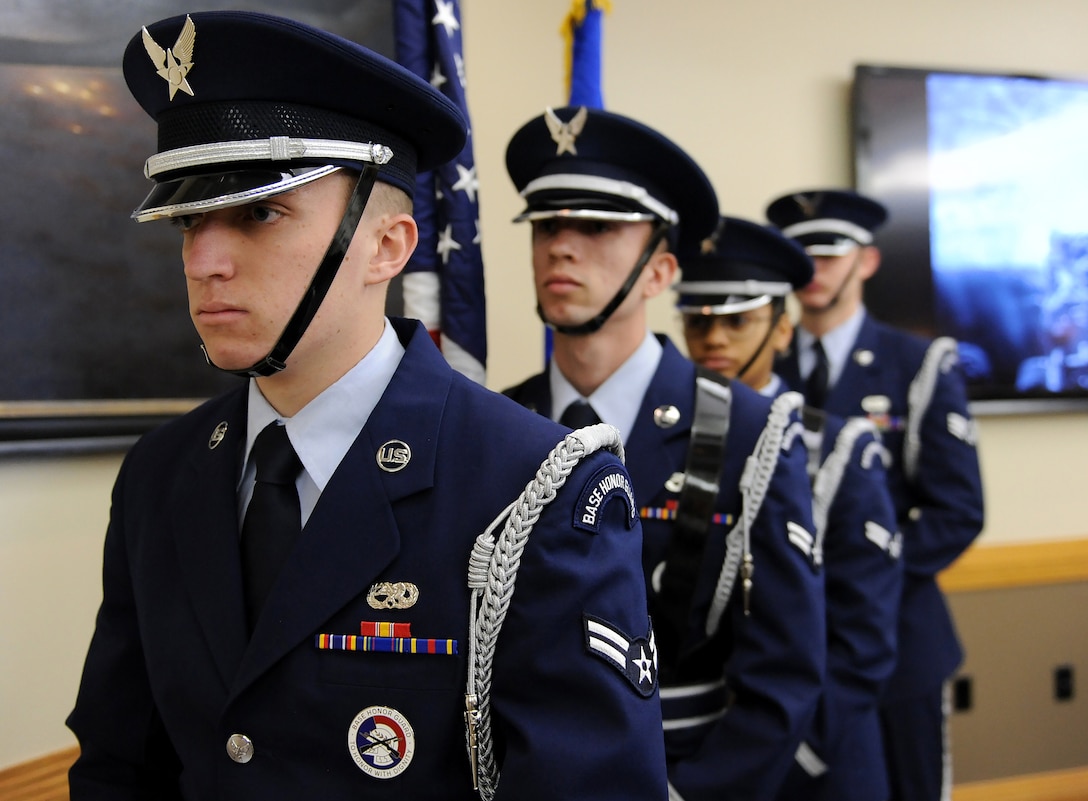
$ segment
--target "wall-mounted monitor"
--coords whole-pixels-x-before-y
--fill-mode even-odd
[[[863,65],[855,68],[852,103],[855,183],[858,190],[888,205],[890,218],[878,234],[883,266],[866,286],[866,304],[876,317],[929,336],[946,335],[958,339],[974,408],[980,412],[1042,411],[1088,407],[1088,81],[1050,77]]]

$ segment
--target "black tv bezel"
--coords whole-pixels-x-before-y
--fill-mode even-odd
[[[994,71],[949,68],[895,66],[864,63],[855,65],[850,98],[853,181],[856,190],[879,200],[889,208],[889,222],[879,231],[876,242],[882,253],[882,267],[866,283],[865,304],[876,318],[930,338],[945,333],[938,329],[930,251],[929,190],[918,185],[884,183],[881,178],[890,158],[912,154],[915,159],[928,160],[928,136],[925,80],[929,75],[940,74],[1011,78],[1041,81],[1082,82],[1076,78]],[[1081,412],[1088,411],[1088,389],[1059,392],[1018,390],[1015,385],[971,383],[968,388],[972,413],[980,415],[1006,415]],[[876,84],[880,85],[883,119],[875,121],[871,92]]]

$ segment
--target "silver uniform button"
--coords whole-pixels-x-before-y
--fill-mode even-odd
[[[241,764],[247,763],[252,759],[254,752],[254,746],[252,741],[245,735],[236,733],[231,735],[226,744],[226,749],[230,758],[235,762]]]
[[[674,493],[680,492],[683,488],[686,476],[684,472],[674,472],[665,483],[664,485],[667,490]]]
[[[654,422],[660,428],[670,428],[676,425],[680,420],[680,413],[676,406],[670,405],[663,405],[656,408],[653,413]]]

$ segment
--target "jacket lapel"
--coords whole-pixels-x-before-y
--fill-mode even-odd
[[[665,482],[676,472],[684,470],[684,463],[677,463],[674,456],[678,451],[671,446],[678,440],[687,441],[691,430],[694,401],[694,365],[682,356],[669,339],[664,339],[662,357],[640,408],[633,428],[627,439],[626,447],[630,452],[639,454],[639,458],[626,464],[635,491],[637,504],[642,507],[650,504],[653,498],[662,492]],[[672,406],[679,412],[679,420],[674,426],[662,427],[655,422],[655,409]]]
[[[864,414],[858,405],[860,399],[875,394],[882,394],[880,375],[880,358],[881,350],[878,345],[878,332],[872,317],[866,316],[855,342],[851,349],[841,375],[829,392],[825,408],[829,411],[844,417]]]
[[[800,376],[798,348],[795,340],[787,352],[775,360],[774,370],[782,379],[790,390],[803,391],[804,387]]]
[[[402,540],[396,513],[396,502],[433,487],[438,442],[445,402],[454,375],[422,327],[413,327],[410,332],[397,323],[402,339],[410,334],[405,355],[378,405],[327,485],[266,602],[233,688],[236,694],[296,646],[312,637],[323,622],[371,587],[378,575],[399,555]],[[379,453],[394,451],[410,457],[379,466]]]
[[[225,687],[230,685],[245,650],[247,637],[241,581],[236,487],[246,429],[245,390],[227,395],[222,402],[212,406],[192,430],[187,476],[177,484],[169,514],[183,580]]]

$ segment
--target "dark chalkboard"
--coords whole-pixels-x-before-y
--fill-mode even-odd
[[[133,4],[76,0],[46,0],[4,12],[0,49],[0,177],[0,392],[0,441],[132,434],[240,380],[206,366],[187,312],[178,233],[165,223],[137,224],[128,216],[151,186],[142,174],[144,160],[155,150],[155,127],[128,94],[118,63],[127,41],[145,24],[170,15],[215,7],[220,4],[155,0]],[[353,0],[307,0],[306,4],[270,0],[231,5],[289,16],[336,32],[392,56],[391,3]]]

